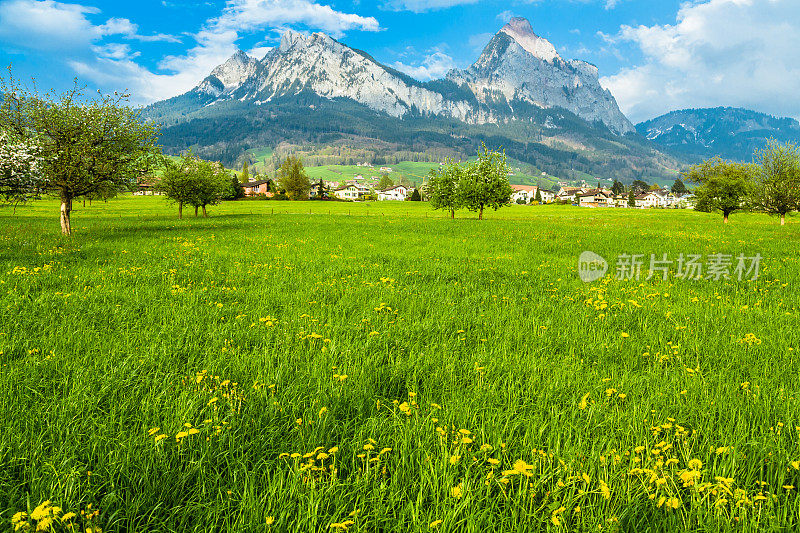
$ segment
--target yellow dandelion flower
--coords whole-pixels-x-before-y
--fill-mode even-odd
[[[487,459],[487,462],[492,465],[496,465],[499,464],[500,461],[494,458],[491,458]]]
[[[31,518],[38,521],[39,520],[50,514],[50,500],[47,500],[38,505],[31,514]]]
[[[703,464],[701,460],[694,458],[696,459],[691,459],[688,463],[688,467],[692,470],[698,471],[702,469]]]
[[[456,464],[460,461],[461,457],[457,455],[454,455],[449,458],[449,462],[451,465],[455,465]]]
[[[608,486],[605,481],[600,480],[599,482],[601,494],[606,500],[610,500],[611,496],[611,492],[609,487]]]
[[[580,410],[584,410],[587,408],[588,404],[588,398],[590,397],[590,393],[586,393],[582,398],[580,402],[579,403],[578,407]]]
[[[467,436],[471,435],[471,432],[469,430],[463,429],[459,429],[459,433],[460,433],[465,436]]]
[[[270,516],[268,518],[267,516],[265,522],[267,526],[271,526],[274,522],[275,521],[274,517]]]
[[[460,484],[451,488],[450,493],[452,497],[458,499],[462,497],[463,493],[461,485]]]
[[[622,332],[620,336],[622,337],[620,338],[628,338],[631,336],[628,333],[624,332]]]
[[[434,521],[429,524],[429,528],[434,529],[438,528],[443,522],[444,521],[440,519]]]

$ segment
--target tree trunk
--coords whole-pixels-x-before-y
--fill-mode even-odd
[[[454,219],[454,216],[455,212],[452,208],[450,211],[451,219]]]
[[[728,222],[729,217],[729,213],[725,212],[724,215],[724,223],[727,224]]]
[[[202,207],[203,218],[207,217],[206,207],[204,204]]]
[[[183,219],[182,218],[183,202],[179,202],[179,219]]]
[[[482,220],[483,218],[483,210],[484,210],[483,206],[480,207],[479,216],[479,220]]]
[[[72,208],[72,198],[62,196],[61,201],[61,210],[60,219],[62,234],[71,235],[71,226],[70,215]]]
[[[198,208],[200,207],[196,206],[194,207],[195,211],[195,217],[199,216],[198,215]]]
[[[83,206],[85,209],[86,205],[86,198],[83,198],[82,208]],[[91,203],[90,204],[91,206]]]
[[[781,213],[780,216],[780,225],[783,226],[785,225],[785,213]]]

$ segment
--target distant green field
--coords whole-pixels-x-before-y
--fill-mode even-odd
[[[794,216],[784,228],[764,214],[734,213],[726,226],[720,216],[689,211],[589,209],[561,206],[513,206],[486,213],[485,221],[464,210],[454,220],[420,202],[319,202],[237,201],[209,208],[210,217],[177,219],[177,208],[159,197],[122,197],[74,209],[72,238],[60,236],[56,200],[0,210],[0,531],[70,531],[50,518],[70,512],[76,531],[139,532],[553,532],[797,531],[800,520],[800,220]],[[647,279],[650,257],[721,254],[763,256],[759,279],[681,279],[673,270]],[[579,281],[578,256],[588,249],[610,260],[609,271],[593,284]],[[642,253],[645,263],[639,279],[617,279],[615,257]]]

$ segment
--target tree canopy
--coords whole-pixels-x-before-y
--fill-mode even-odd
[[[509,204],[513,190],[508,181],[508,170],[505,154],[501,152],[489,150],[484,144],[477,160],[469,163],[464,167],[458,183],[457,192],[461,204],[469,210],[478,212],[481,220],[485,208],[489,207],[495,210]]]
[[[425,194],[434,210],[445,209],[449,211],[451,218],[454,218],[456,210],[462,206],[462,202],[457,190],[458,184],[463,173],[463,167],[457,162],[449,158],[445,164],[430,171],[428,180],[424,188]]]
[[[753,208],[770,214],[779,216],[781,225],[785,224],[785,217],[787,213],[800,210],[800,151],[795,144],[780,144],[775,141],[770,141],[765,148],[756,151],[756,159],[759,163],[754,172],[755,178],[753,194],[751,204]]]
[[[295,156],[290,156],[285,159],[276,172],[277,181],[281,189],[285,190],[288,197],[293,200],[304,199],[308,199],[308,195],[311,188],[311,184],[300,159]]]
[[[172,201],[178,204],[179,212],[179,218],[182,218],[184,204],[194,206],[197,217],[199,208],[202,208],[203,216],[207,216],[206,206],[215,205],[231,194],[233,177],[224,169],[220,163],[205,161],[198,158],[189,152],[181,156],[180,160],[176,161],[168,158],[163,159],[163,172],[155,187]]]
[[[723,212],[723,221],[727,224],[730,213],[742,208],[752,190],[751,176],[754,172],[754,165],[746,164],[722,160],[719,156],[697,165],[693,166],[682,174],[686,180],[700,185],[695,189],[696,203],[695,210],[708,212],[719,211]]]

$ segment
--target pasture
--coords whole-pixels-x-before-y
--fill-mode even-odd
[[[686,211],[593,209],[514,206],[486,214],[484,222],[463,211],[453,221],[425,204],[240,201],[209,208],[210,217],[177,219],[177,210],[160,198],[124,197],[74,210],[72,238],[59,235],[56,201],[40,201],[0,214],[0,531],[45,502],[77,515],[66,522],[113,532],[178,531],[377,531],[381,532],[795,530],[800,520],[800,365],[800,223],[792,218],[784,229],[764,214],[734,214],[726,227],[719,216]],[[617,280],[612,259],[622,254],[763,255],[757,281],[660,279]],[[576,259],[588,249],[612,262],[608,276],[591,284],[579,281]],[[55,519],[51,531],[67,530]]]

